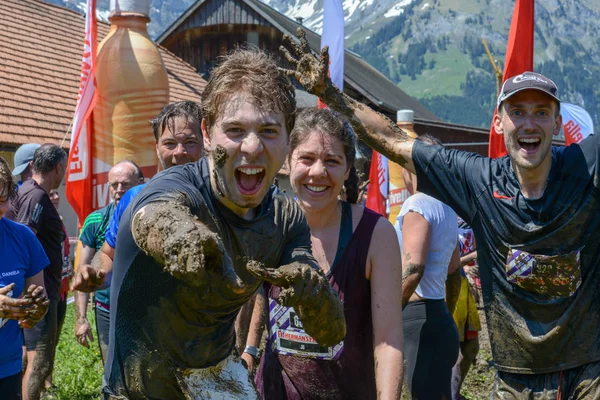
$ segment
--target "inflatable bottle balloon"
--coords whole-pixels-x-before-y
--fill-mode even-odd
[[[146,179],[157,173],[158,162],[153,132],[149,121],[156,117],[169,100],[169,86],[167,73],[158,49],[148,35],[147,26],[149,19],[149,0],[111,0],[110,31],[99,46],[97,58],[96,75],[98,100],[92,116],[94,129],[92,149],[94,157],[94,209],[103,207],[111,201],[108,195],[108,172],[113,165],[125,159],[135,161],[141,168]]]
[[[388,199],[390,211],[389,214],[389,221],[394,224],[404,202],[410,195],[406,187],[402,174],[403,168],[397,164],[389,161],[388,167],[389,173],[389,188]],[[397,110],[397,125],[411,137],[415,139],[418,135],[415,132],[413,127],[414,113],[412,110]]]

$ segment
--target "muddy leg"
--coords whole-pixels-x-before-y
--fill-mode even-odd
[[[33,351],[27,351],[28,366],[23,379],[23,400],[39,400],[45,383],[45,378],[50,372],[54,350],[50,349],[45,350]]]
[[[256,296],[253,296],[241,309],[237,316],[235,324],[236,340],[236,348],[239,354],[243,353],[246,345],[249,329],[250,322],[251,320],[255,302],[256,300]]]
[[[452,371],[452,399],[457,400],[465,398],[459,393],[470,368],[475,361],[479,348],[479,341],[478,337],[473,339],[465,339],[460,345],[460,351],[458,359]]]

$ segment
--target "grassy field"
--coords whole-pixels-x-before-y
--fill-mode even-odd
[[[92,400],[101,399],[100,392],[103,370],[97,342],[93,342],[90,349],[84,348],[75,341],[74,334],[74,309],[72,303],[68,308],[64,326],[59,342],[55,364],[54,385],[58,388],[51,393],[47,393],[43,398],[49,400]],[[480,351],[477,362],[472,368],[463,387],[463,395],[470,400],[480,400],[488,399],[495,371],[490,365],[491,357],[489,342],[484,322],[480,342]],[[90,323],[95,324],[93,312],[88,312]],[[97,340],[94,326],[94,339]]]
[[[57,389],[45,395],[44,399],[71,400],[84,400],[101,399],[100,392],[103,368],[95,330],[94,312],[88,312],[88,318],[94,329],[94,341],[88,350],[76,342],[74,334],[74,307],[72,303],[68,308],[61,336],[59,341],[55,363],[53,382]]]

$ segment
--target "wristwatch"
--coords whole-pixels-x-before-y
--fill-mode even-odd
[[[245,347],[244,352],[252,356],[255,360],[255,361],[259,361],[260,357],[260,351],[257,347],[248,345],[248,346]]]

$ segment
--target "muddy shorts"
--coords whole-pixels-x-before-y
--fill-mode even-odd
[[[600,360],[574,368],[545,374],[515,374],[498,371],[490,398],[492,400],[567,400],[600,399]]]
[[[187,400],[240,400],[244,399],[253,400],[259,399],[253,382],[250,378],[247,370],[242,363],[240,357],[232,355],[227,358],[215,366],[201,369],[192,369],[180,370],[177,376],[178,380]]]
[[[31,328],[23,330],[24,336],[24,341],[27,351],[45,351],[49,354],[53,354],[59,337],[58,326],[58,306],[59,300],[52,300],[51,298],[48,310],[44,317]]]

